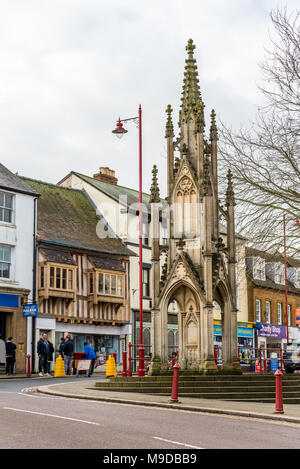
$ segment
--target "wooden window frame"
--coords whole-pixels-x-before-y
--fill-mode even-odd
[[[56,264],[47,262],[39,265],[39,288],[42,289],[52,290],[64,292],[75,292],[76,287],[75,284],[76,275],[75,275],[77,267],[64,264]],[[65,288],[62,286],[65,285]]]

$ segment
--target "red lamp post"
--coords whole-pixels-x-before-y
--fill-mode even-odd
[[[288,314],[288,299],[287,280],[287,268],[286,249],[286,232],[285,213],[283,216],[283,220],[284,240],[284,260],[285,280],[285,303],[286,317],[286,321],[287,341],[287,345],[289,342],[289,333]]]
[[[142,267],[142,261],[143,257],[142,248],[142,110],[141,105],[139,105],[138,116],[136,117],[124,119],[118,119],[117,126],[112,132],[120,138],[126,133],[128,132],[123,126],[122,122],[134,121],[138,124],[139,134],[139,302],[140,324],[140,332],[139,355],[139,361],[138,376],[145,376],[144,365],[144,358],[143,335],[143,291],[142,276],[143,272]]]

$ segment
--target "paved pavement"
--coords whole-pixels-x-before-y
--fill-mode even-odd
[[[197,412],[255,418],[269,420],[280,422],[287,422],[300,424],[300,405],[287,404],[283,406],[284,410],[284,414],[275,414],[275,403],[267,403],[239,402],[192,398],[179,398],[179,402],[175,404],[169,402],[169,398],[165,396],[152,395],[141,393],[134,393],[118,392],[99,390],[93,386],[93,382],[84,376],[78,376],[78,382],[70,381],[66,378],[64,383],[55,383],[55,379],[53,376],[53,384],[48,384],[44,386],[34,386],[34,379],[32,389],[41,393],[74,398],[124,404],[165,408]],[[25,375],[17,375],[13,377],[8,377],[4,375],[0,375],[0,379],[12,379],[29,378]],[[99,379],[105,379],[105,375],[99,372]],[[38,377],[38,375],[32,375],[32,377]]]

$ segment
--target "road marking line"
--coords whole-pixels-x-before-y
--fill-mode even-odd
[[[32,411],[25,410],[23,409],[19,409],[7,407],[5,407],[2,409],[15,411],[17,412],[21,412],[39,415],[50,417],[74,421],[81,423],[84,423],[99,426],[103,426],[102,424],[94,422],[82,420],[74,418],[67,417],[51,414],[44,413]]]
[[[187,444],[174,441],[158,437],[152,437],[155,439],[170,443],[179,445],[184,446],[189,448],[198,449],[205,449],[203,448]]]

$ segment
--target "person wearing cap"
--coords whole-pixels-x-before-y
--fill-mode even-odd
[[[4,341],[2,333],[0,333],[0,364],[5,364],[6,362],[6,352],[5,341]]]
[[[63,351],[64,356],[65,374],[68,375],[72,375],[72,368],[73,348],[73,342],[71,339],[70,335],[66,335],[65,340],[66,338]]]
[[[13,338],[10,336],[7,341],[5,345],[6,347],[6,372],[7,376],[14,375],[15,361],[16,345],[13,341]]]

